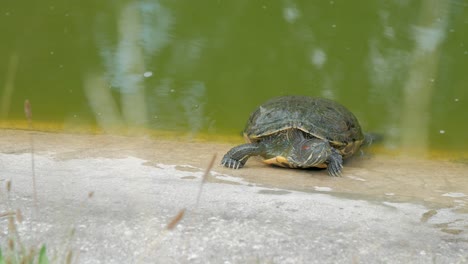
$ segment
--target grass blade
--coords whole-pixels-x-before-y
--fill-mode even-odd
[[[46,247],[47,246],[43,245],[40,250],[38,264],[49,264],[49,261],[46,254]]]
[[[2,254],[2,251],[0,247],[0,264],[6,264]]]

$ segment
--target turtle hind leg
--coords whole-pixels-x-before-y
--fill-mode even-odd
[[[245,144],[237,146],[228,151],[224,156],[221,162],[222,165],[229,168],[237,169],[242,168],[248,159],[252,156],[258,155],[261,154],[261,149],[259,145],[250,143],[249,144]]]
[[[328,172],[330,176],[337,177],[341,176],[343,165],[343,159],[341,155],[336,149],[332,148],[332,152],[329,158],[328,163]]]

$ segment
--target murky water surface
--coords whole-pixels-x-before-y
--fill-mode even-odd
[[[106,129],[143,127],[159,130],[183,132],[192,135],[239,135],[251,111],[266,99],[285,94],[298,94],[327,97],[343,103],[357,115],[365,130],[385,134],[385,148],[423,153],[432,149],[464,152],[468,146],[468,124],[463,113],[468,112],[467,76],[468,60],[468,2],[457,0],[448,0],[376,2],[372,1],[358,5],[349,1],[332,1],[316,2],[297,0],[273,2],[267,1],[160,1],[156,0],[134,1],[85,1],[78,5],[61,1],[33,4],[14,1],[3,2],[0,14],[0,28],[3,35],[0,45],[0,56],[4,58],[0,64],[0,118],[3,127],[25,127],[22,106],[25,99],[31,100],[36,129],[51,129],[44,122],[54,122],[59,130],[72,130],[85,126]]]

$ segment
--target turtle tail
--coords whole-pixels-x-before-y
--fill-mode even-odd
[[[369,146],[375,143],[379,143],[383,141],[384,137],[382,134],[378,133],[374,133],[370,132],[372,133],[365,133],[364,137],[364,141],[362,144],[363,147]]]

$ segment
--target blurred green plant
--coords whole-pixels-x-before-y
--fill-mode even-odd
[[[46,252],[46,247],[44,244],[41,248],[40,253],[39,251],[39,256],[38,263],[41,264],[49,264],[49,262]]]

